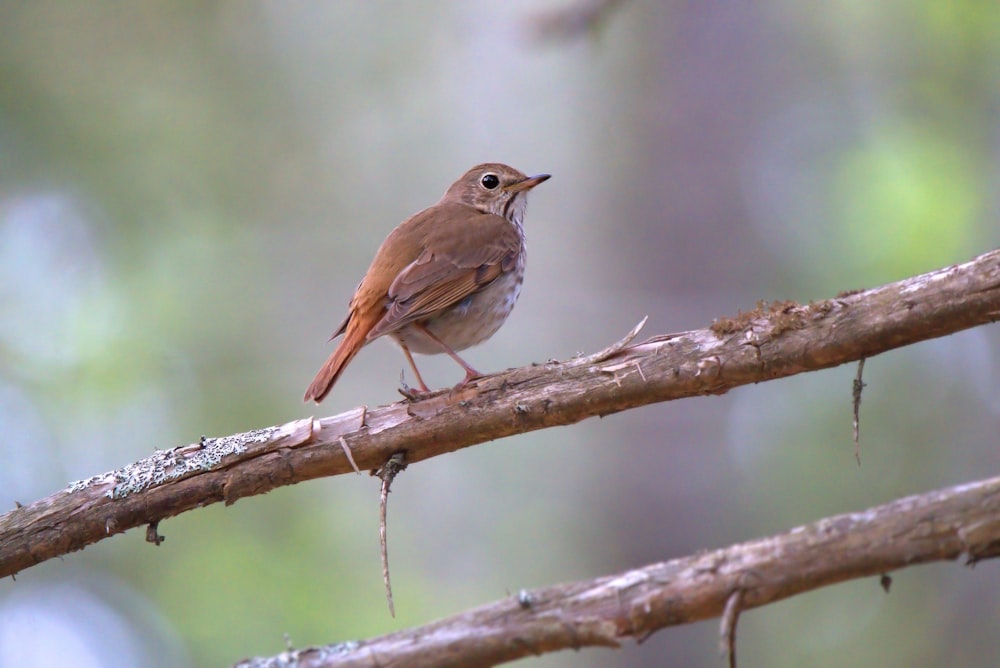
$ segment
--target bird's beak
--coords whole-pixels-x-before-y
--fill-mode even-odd
[[[520,181],[508,185],[503,188],[508,192],[516,193],[529,190],[549,179],[552,176],[548,174],[540,174],[534,176],[528,177]]]

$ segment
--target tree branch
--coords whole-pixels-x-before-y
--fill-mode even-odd
[[[444,391],[414,403],[400,402],[370,410],[363,407],[317,421],[312,418],[163,451],[121,469],[82,481],[50,496],[0,516],[0,578],[134,527],[151,524],[194,508],[221,501],[229,505],[240,498],[306,480],[354,471],[342,443],[348,446],[360,468],[376,469],[397,452],[405,452],[409,464],[485,441],[678,398],[723,393],[738,386],[831,367],[996,320],[1000,315],[1000,251],[992,251],[967,262],[887,285],[807,305],[782,302],[716,321],[711,328],[655,337],[635,345],[617,346],[584,358],[528,366],[485,377],[456,392]]]
[[[434,623],[369,640],[289,651],[275,657],[242,661],[237,668],[293,667],[300,668],[355,668],[396,665],[412,668],[490,666],[527,656],[586,646],[617,646],[628,637],[640,642],[659,629],[720,616],[737,593],[739,609],[745,610],[845,580],[880,575],[915,564],[967,557],[967,564],[1000,555],[1000,481],[999,477],[901,499],[858,513],[835,516],[777,535],[604,577],[525,592]]]

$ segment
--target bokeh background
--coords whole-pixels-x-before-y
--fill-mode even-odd
[[[76,480],[199,438],[394,401],[404,357],[384,340],[363,351],[322,406],[303,405],[299,397],[332,346],[326,343],[379,242],[404,216],[432,203],[457,176],[478,161],[501,161],[555,177],[533,193],[526,219],[530,262],[521,301],[501,333],[467,356],[479,369],[495,370],[598,350],[648,315],[647,335],[697,328],[765,299],[818,299],[948,265],[1000,245],[1000,4],[961,0],[694,2],[622,1],[592,29],[545,33],[546,19],[574,2],[88,2],[0,1],[0,506],[31,502]],[[777,532],[825,516],[997,473],[1000,331],[984,327],[873,358],[867,365],[860,468],[854,463],[850,410],[851,366],[484,444],[411,467],[392,488],[389,533],[398,618],[387,615],[378,560],[377,481],[364,475],[321,480],[186,514],[160,525],[168,541],[154,549],[135,530],[0,582],[0,666],[217,666],[298,646],[374,636],[436,619],[526,588],[605,574]],[[888,596],[874,580],[846,583],[745,614],[738,633],[741,661],[754,666],[992,666],[1000,656],[1000,572],[993,562],[972,569],[944,563],[900,571]],[[595,649],[525,660],[524,666],[718,666],[715,621],[665,631],[620,651]],[[462,375],[449,359],[422,359],[428,381],[443,387]]]

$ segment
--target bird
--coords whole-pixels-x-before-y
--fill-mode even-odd
[[[421,393],[430,393],[414,361],[413,353],[450,355],[467,373],[456,389],[483,375],[458,356],[458,352],[489,339],[502,325],[514,307],[522,287],[526,258],[523,224],[528,192],[551,177],[548,173],[531,176],[502,163],[484,163],[473,167],[452,184],[437,203],[416,213],[399,224],[384,240],[350,301],[347,315],[329,340],[343,337],[305,392],[304,401],[322,402],[358,351],[379,337],[390,336],[400,347],[416,377]]]

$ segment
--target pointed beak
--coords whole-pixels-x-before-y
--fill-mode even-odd
[[[552,176],[548,174],[540,174],[534,176],[528,177],[520,181],[511,184],[504,187],[504,190],[515,193],[529,190],[549,179]]]

